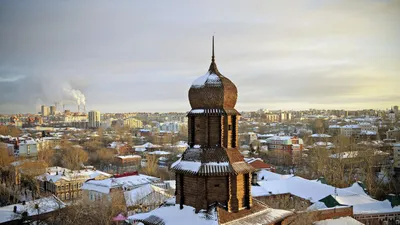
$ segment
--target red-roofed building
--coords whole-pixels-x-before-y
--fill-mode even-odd
[[[275,168],[270,164],[265,163],[261,158],[247,158],[244,160],[254,168],[257,170],[262,170],[262,169],[274,172],[275,170]]]

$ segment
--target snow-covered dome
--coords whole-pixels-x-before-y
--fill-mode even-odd
[[[214,51],[214,46],[213,49],[212,61],[209,69],[206,74],[196,79],[189,90],[189,99],[192,109],[234,109],[237,99],[237,89],[234,83],[224,76],[218,71],[217,66],[215,62]]]

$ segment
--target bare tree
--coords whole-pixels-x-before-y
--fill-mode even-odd
[[[62,149],[62,161],[61,161],[63,166],[72,170],[75,170],[80,169],[82,164],[88,161],[88,153],[82,149],[80,148],[73,147],[69,149]]]
[[[53,225],[63,225],[86,224],[100,224],[109,225],[113,223],[112,218],[116,215],[115,211],[111,202],[104,201],[100,201],[92,202],[88,200],[83,200],[76,203],[56,212],[50,217],[45,220],[46,224]]]
[[[10,156],[8,150],[5,145],[0,145],[0,172],[8,170],[10,163],[14,161],[14,156]]]
[[[55,152],[50,146],[46,145],[44,145],[38,152],[38,161],[42,161],[46,162],[49,166],[51,166],[55,164],[54,158],[54,154]]]
[[[0,125],[0,134],[3,135],[9,135],[13,137],[17,137],[21,134],[21,130],[15,127],[11,126]]]
[[[147,154],[146,158],[147,162],[145,167],[143,169],[142,167],[142,172],[150,176],[157,176],[158,174],[158,158],[154,155],[150,154]]]

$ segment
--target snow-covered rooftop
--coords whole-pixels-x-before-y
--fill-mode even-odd
[[[332,195],[332,196],[339,204],[344,205],[353,205],[364,204],[375,203],[379,201],[374,199],[366,195],[363,195],[355,194],[353,195],[342,196],[338,196]]]
[[[349,129],[358,129],[361,127],[358,125],[344,125],[340,128]]]
[[[332,135],[324,134],[312,134],[311,137],[316,138],[330,138],[331,136]]]
[[[385,200],[383,201],[379,201],[367,203],[353,204],[353,212],[355,215],[360,214],[367,214],[384,213],[388,213],[395,212],[400,213],[400,207],[393,207],[393,209],[389,200]]]
[[[365,135],[375,135],[378,133],[374,131],[372,131],[362,130],[360,133],[360,134]]]
[[[347,216],[348,217],[342,217],[334,219],[330,219],[318,221],[313,224],[315,225],[362,225],[364,224],[360,222],[351,217]]]
[[[61,179],[67,180],[80,179],[92,179],[101,176],[107,177],[111,177],[111,174],[106,173],[101,171],[88,169],[79,170],[75,170],[73,171],[66,168],[58,167],[49,167],[44,174],[37,176],[37,179],[41,180],[45,180],[54,182],[54,183]]]
[[[133,159],[134,158],[141,159],[141,156],[137,155],[125,155],[123,156],[117,156],[118,158],[125,159]]]
[[[179,141],[175,146],[176,147],[186,147],[186,148],[190,146],[185,142],[183,141]]]
[[[158,205],[162,203],[166,200],[172,197],[171,194],[168,194],[165,189],[155,186],[151,184],[147,184],[142,186],[141,186],[132,190],[124,192],[125,201],[127,206],[132,206],[140,204],[147,205],[158,204]]]
[[[170,152],[157,150],[158,151],[148,152],[148,154],[155,155],[170,155],[171,153]]]
[[[195,225],[218,225],[218,221],[217,214],[214,210],[210,210],[209,214],[203,211],[196,213],[194,208],[189,206],[184,206],[183,209],[180,209],[178,204],[173,206],[169,206],[161,207],[150,212],[149,213],[137,214],[128,217],[129,220],[134,221],[144,221],[155,220],[157,219],[164,222],[163,225],[188,225],[186,224]]]
[[[356,189],[356,186],[351,189],[342,188],[338,188],[325,184],[323,184],[317,181],[308,180],[297,176],[287,177],[268,171],[264,171],[264,175],[269,175],[262,181],[257,182],[265,191],[264,196],[270,195],[281,194],[289,193],[302,198],[309,200],[314,203],[328,196],[336,193],[340,196],[344,196],[353,195],[360,193],[361,191],[357,189],[357,193],[352,191]],[[262,195],[261,190],[257,190],[257,194],[258,196]],[[367,195],[364,193],[366,197]]]
[[[159,148],[163,147],[160,145],[156,145],[149,142],[146,143],[142,145],[134,146],[133,149],[134,147],[135,151],[139,151],[143,152],[147,150],[147,149],[154,148]]]
[[[315,147],[320,146],[330,147],[334,147],[334,144],[330,142],[316,142],[312,145]]]
[[[107,194],[108,193],[109,193],[112,188],[121,187],[127,189],[132,189],[143,185],[148,184],[159,181],[159,178],[154,177],[141,174],[137,175],[134,175],[115,178],[110,178],[102,180],[90,180],[84,183],[82,187],[80,188],[83,190],[89,190]]]
[[[172,168],[179,170],[187,171],[193,173],[198,173],[202,170],[203,172],[206,171],[210,173],[221,172],[225,172],[230,170],[230,166],[228,162],[214,162],[202,163],[198,161],[188,161],[180,159],[179,159],[171,165],[171,169]]]
[[[333,154],[329,157],[332,158],[340,158],[338,159],[347,158],[355,158],[362,154],[362,151],[361,153],[358,151],[347,151],[349,152],[344,152]],[[374,150],[374,155],[387,155],[390,154],[379,150]]]
[[[268,140],[290,140],[294,137],[290,136],[275,136],[268,138]]]
[[[7,205],[9,206],[0,207],[0,223],[4,223],[5,222],[14,220],[22,218],[21,217],[23,212],[27,212],[28,216],[37,215],[39,210],[39,214],[41,214],[51,212],[65,207],[65,204],[61,201],[55,197],[51,196],[52,197],[48,197],[37,199],[32,201],[28,201],[25,205],[19,204]],[[13,213],[14,207],[15,205],[17,208],[17,213]],[[35,206],[37,203],[39,207],[39,209],[36,209]]]
[[[257,172],[257,180],[259,181],[263,181],[280,180],[287,179],[292,177],[295,176],[290,174],[286,175],[283,175],[276,173],[265,170],[260,170],[262,171]]]

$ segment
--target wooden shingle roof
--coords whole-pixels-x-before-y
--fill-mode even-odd
[[[221,208],[217,208],[219,224],[228,225],[240,225],[263,224],[274,224],[280,221],[293,214],[293,212],[284,210],[273,209],[269,207],[263,203],[253,199],[253,206],[249,209],[244,209],[234,213],[233,212],[229,212]]]
[[[208,176],[213,175],[217,176],[231,174],[236,174],[251,173],[255,169],[245,162],[243,157],[237,149],[227,149],[220,147],[216,147],[214,148],[189,148],[183,153],[182,158],[172,165],[171,168],[174,170],[185,174],[194,175]]]

